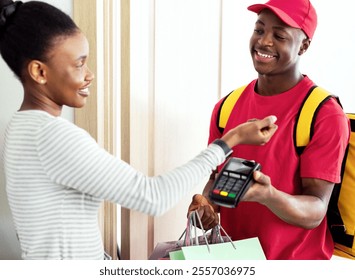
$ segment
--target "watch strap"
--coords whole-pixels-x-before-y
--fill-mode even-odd
[[[230,156],[231,155],[233,151],[224,141],[220,139],[217,139],[213,141],[213,144],[215,144],[221,147],[223,150],[225,154],[226,158]]]

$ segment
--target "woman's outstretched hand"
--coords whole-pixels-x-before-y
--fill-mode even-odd
[[[261,120],[253,119],[248,121],[235,127],[227,132],[221,139],[231,148],[239,144],[262,145],[266,144],[269,141],[276,131],[278,127],[275,123],[277,119],[275,116],[269,116]]]

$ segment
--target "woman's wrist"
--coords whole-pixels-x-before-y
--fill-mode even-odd
[[[212,143],[219,146],[223,149],[226,158],[230,156],[231,155],[233,151],[230,146],[226,143],[227,142],[221,139],[217,139],[212,142]]]
[[[229,131],[220,138],[222,140],[232,149],[235,146],[239,144],[240,144],[240,139],[241,141],[239,134],[239,129],[233,129]]]

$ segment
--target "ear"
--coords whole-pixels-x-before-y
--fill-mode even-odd
[[[310,39],[306,38],[304,39],[303,40],[298,54],[301,55],[305,53],[308,49],[310,45],[311,41]]]
[[[36,60],[33,60],[29,62],[28,67],[28,71],[29,75],[35,82],[40,84],[44,84],[47,82],[46,73],[46,68],[45,64],[40,61]]]

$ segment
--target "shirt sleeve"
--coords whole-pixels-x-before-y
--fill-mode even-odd
[[[301,156],[301,166],[300,164],[301,177],[306,178],[316,178],[336,183],[340,182],[341,165],[348,143],[350,135],[350,124],[348,119],[342,109],[334,99],[330,99],[329,101],[322,105],[318,113],[314,126],[314,133],[312,139],[305,149]]]
[[[225,160],[224,151],[217,145],[211,144],[197,156],[185,164],[171,171],[159,176],[149,177],[134,169],[128,164],[99,147],[95,140],[85,131],[63,119],[57,119],[48,123],[37,132],[37,142],[38,156],[45,172],[52,182],[93,196],[120,204],[124,207],[143,212],[150,215],[161,215],[171,208],[198,183],[209,175],[214,168]]]

